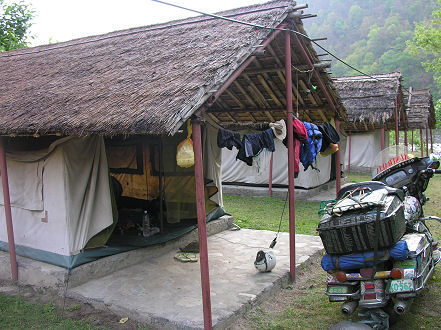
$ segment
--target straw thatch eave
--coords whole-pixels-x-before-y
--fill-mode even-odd
[[[73,134],[77,135],[92,134],[114,135],[125,134],[174,134],[188,117],[197,110],[253,52],[269,35],[271,31],[202,16],[153,26],[110,33],[102,36],[78,39],[69,42],[26,49],[0,54],[1,81],[0,86],[0,134]],[[264,4],[227,11],[220,14],[256,24],[277,28],[292,10],[293,1],[279,0]]]
[[[395,110],[398,106],[399,114],[400,128],[404,128],[405,119],[404,106],[401,85],[401,81],[402,75],[398,72],[391,72],[393,73],[370,75],[372,76],[360,76],[340,77],[332,79],[336,88],[347,111],[347,123],[345,123],[345,130],[349,132],[360,131],[367,131],[382,128],[390,128],[394,127],[395,121]]]

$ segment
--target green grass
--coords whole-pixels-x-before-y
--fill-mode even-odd
[[[40,304],[26,301],[23,297],[19,296],[13,297],[7,296],[0,294],[0,328],[3,329],[94,329],[93,325],[87,322],[76,320],[74,320],[60,316],[57,312],[55,304]]]
[[[289,231],[289,203],[287,202],[284,210],[285,200],[278,199],[269,197],[263,198],[243,197],[224,195],[224,208],[228,213],[232,214],[235,219],[236,224],[243,228],[248,228],[252,229],[277,231],[282,216],[281,231],[285,232]],[[296,202],[295,207],[296,232],[300,234],[317,235],[316,229],[320,218],[318,214],[320,203],[302,202]]]

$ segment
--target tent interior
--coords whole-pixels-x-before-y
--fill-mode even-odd
[[[100,136],[72,137],[43,136],[39,137],[12,137],[5,139],[14,234],[17,254],[70,269],[101,257],[171,240],[197,227],[194,167],[182,168],[177,165],[176,152],[178,144],[187,138],[185,127],[173,136],[136,136],[104,138]],[[216,145],[216,130],[206,125],[203,133],[205,190],[207,222],[223,215],[220,176],[220,150]],[[0,220],[4,228],[0,232],[0,249],[8,251],[3,195],[1,199]],[[149,226],[143,226],[144,214],[148,214]]]

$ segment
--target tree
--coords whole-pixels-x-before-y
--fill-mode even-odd
[[[415,23],[415,35],[413,41],[408,43],[408,50],[413,54],[418,54],[423,53],[427,59],[422,63],[426,70],[434,72],[434,78],[438,87],[438,96],[441,91],[441,0],[439,0],[432,13],[432,19],[426,21],[422,23]],[[437,106],[435,107],[436,111],[437,119],[440,118],[441,107],[440,106],[441,101],[440,99],[436,101]]]
[[[14,49],[27,47],[28,31],[31,25],[31,21],[33,17],[33,12],[28,5],[23,3],[23,2],[7,4],[4,0],[0,0],[0,51],[8,51]]]

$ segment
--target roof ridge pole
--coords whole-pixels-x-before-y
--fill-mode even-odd
[[[289,227],[290,273],[292,281],[295,281],[295,268],[296,264],[295,251],[295,193],[294,170],[294,150],[293,127],[292,120],[293,122],[293,109],[292,86],[291,43],[290,31],[285,31],[285,56],[286,98],[287,121],[288,153],[288,177],[289,189],[288,187],[289,195]]]
[[[3,189],[5,214],[7,230],[9,251],[10,257],[12,280],[14,281],[18,281],[18,267],[16,259],[16,255],[14,238],[11,207],[9,188],[6,157],[5,153],[3,137],[0,137],[0,162],[1,176]]]
[[[210,288],[209,273],[208,254],[207,239],[206,220],[205,205],[204,182],[202,152],[201,129],[199,118],[192,121],[193,125],[193,132],[192,130],[194,144],[195,170],[196,200],[197,211],[198,231],[200,254],[200,261],[201,281],[203,306],[204,328],[206,330],[212,329],[212,316],[211,305]]]

